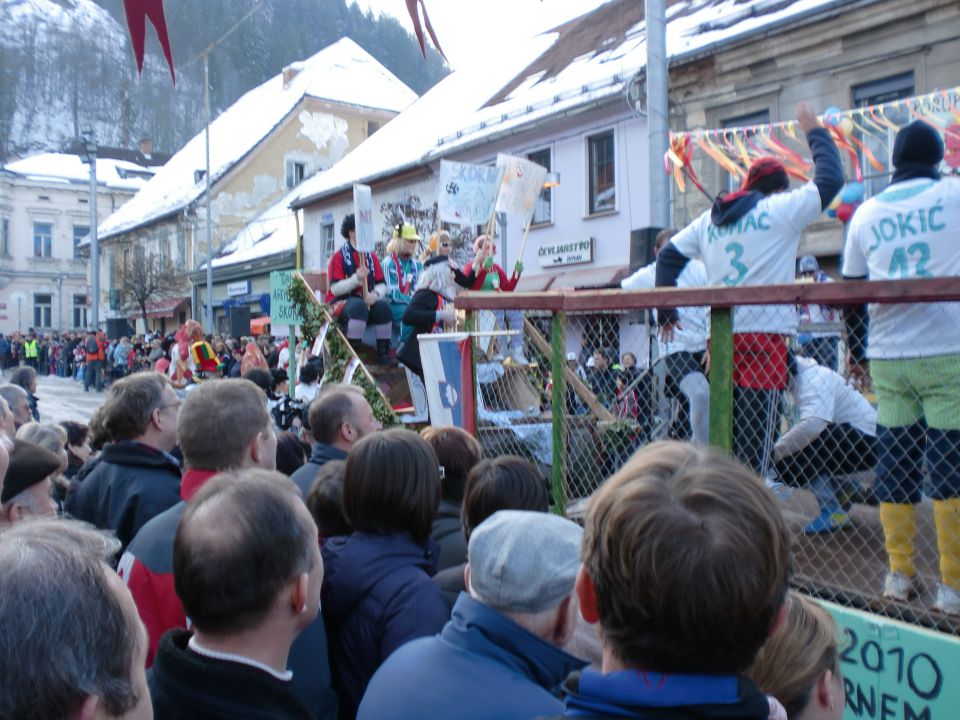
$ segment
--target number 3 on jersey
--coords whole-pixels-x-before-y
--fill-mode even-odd
[[[747,274],[748,270],[747,266],[741,262],[744,250],[743,245],[737,242],[731,242],[724,247],[724,251],[731,255],[730,261],[731,271],[724,279],[724,284],[730,286],[735,286],[739,284]]]
[[[926,267],[930,259],[930,249],[927,242],[918,242],[910,245],[905,249],[901,247],[894,249],[887,276],[892,279],[906,279],[912,277],[933,277]],[[911,274],[910,268],[911,260],[914,264],[914,270]]]

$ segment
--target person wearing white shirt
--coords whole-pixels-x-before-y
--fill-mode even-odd
[[[850,369],[856,376],[867,378],[867,361],[878,399],[878,438],[877,491],[889,565],[883,595],[904,602],[917,592],[913,542],[916,531],[916,505],[921,501],[925,464],[928,471],[940,559],[941,580],[933,608],[960,616],[960,302],[871,305],[869,309],[869,335],[863,306],[844,313],[850,340]],[[945,153],[939,131],[919,120],[899,130],[892,151],[894,171],[889,188],[863,203],[850,222],[843,263],[844,278],[894,279],[960,276],[960,180],[940,177],[939,167]]]
[[[313,363],[306,363],[300,368],[299,381],[294,390],[294,399],[306,405],[313,401],[320,391],[319,378],[319,371],[317,365]]]
[[[789,485],[800,486],[806,485],[818,500],[820,512],[803,530],[808,534],[830,533],[840,529],[849,523],[849,504],[837,501],[835,478],[872,469],[875,463],[876,411],[863,395],[836,372],[809,358],[788,354],[788,392],[795,401],[798,419],[774,446],[774,467],[778,476]]]
[[[664,358],[668,377],[683,395],[686,401],[690,426],[689,431],[692,442],[699,445],[707,445],[709,430],[709,384],[703,369],[707,344],[707,335],[709,320],[709,307],[685,307],[678,309],[678,325],[669,342],[659,341],[659,355]],[[641,268],[620,282],[624,290],[654,289],[656,285],[656,258],[653,263]],[[700,260],[692,260],[684,267],[677,280],[677,286],[683,288],[706,286],[706,269]],[[654,246],[654,258],[678,231],[672,229],[664,229],[657,234]]]
[[[843,185],[843,172],[836,144],[806,105],[798,106],[798,124],[806,135],[815,165],[814,180],[790,191],[786,167],[776,158],[760,158],[753,162],[739,191],[716,198],[711,208],[678,233],[658,254],[656,286],[674,286],[690,259],[702,259],[706,269],[706,284],[733,287],[793,283],[795,275],[795,258],[804,227],[817,220]],[[741,305],[733,313],[734,351],[734,396],[733,455],[762,475],[768,470],[779,417],[779,394],[787,385],[786,338],[797,333],[797,313],[793,307]],[[677,310],[669,309],[659,312],[662,338],[670,340],[678,323]]]

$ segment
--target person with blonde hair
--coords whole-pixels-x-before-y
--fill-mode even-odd
[[[421,262],[425,263],[428,260],[439,255],[444,256],[449,256],[452,246],[452,242],[450,234],[445,230],[439,229],[432,234],[429,239],[425,248],[420,257]]]
[[[838,640],[838,628],[832,617],[823,607],[795,592],[790,592],[786,604],[787,612],[782,622],[765,643],[747,673],[759,690],[778,699],[784,707],[790,720],[838,720],[843,716],[845,705],[844,687],[839,665]]]
[[[386,282],[386,299],[392,314],[392,344],[396,346],[407,338],[412,328],[402,323],[403,315],[412,298],[417,286],[417,280],[423,266],[415,254],[420,238],[414,226],[403,222],[394,228],[392,239],[387,245],[387,255],[383,258],[382,265]]]

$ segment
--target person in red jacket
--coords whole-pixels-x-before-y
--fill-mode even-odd
[[[340,230],[345,240],[339,251],[332,255],[328,264],[328,278],[329,288],[324,301],[330,306],[333,314],[338,320],[352,346],[359,352],[368,323],[374,325],[378,356],[381,364],[396,364],[389,356],[393,316],[389,305],[384,299],[388,293],[381,263],[374,253],[358,251],[356,247],[355,219],[352,213],[343,219]]]
[[[476,291],[511,292],[515,290],[523,270],[522,262],[518,260],[509,279],[503,268],[494,261],[496,246],[493,240],[486,235],[479,235],[474,243],[475,259],[467,264],[463,272],[468,277],[473,275],[475,279],[470,289]],[[496,323],[505,330],[508,323],[511,330],[517,331],[517,334],[510,336],[510,357],[519,364],[527,365],[529,362],[523,354],[523,313],[517,309],[506,311],[495,311]],[[497,358],[502,359],[498,354]]]
[[[174,535],[187,503],[211,477],[250,468],[275,469],[276,439],[262,391],[251,381],[237,378],[206,382],[199,385],[188,394],[180,409],[177,430],[185,467],[180,488],[181,502],[156,516],[142,527],[121,557],[117,571],[132,593],[149,638],[147,665],[152,665],[162,635],[169,630],[187,627],[187,617],[182,603],[175,590],[173,570]],[[289,666],[294,673],[291,690],[312,709],[318,719],[328,720],[335,716],[331,703],[330,674],[323,621],[318,619],[298,637],[291,650]]]

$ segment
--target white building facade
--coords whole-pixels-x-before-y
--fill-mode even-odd
[[[23,159],[0,168],[0,333],[27,332],[30,327],[44,333],[87,329],[90,319],[90,301],[87,277],[87,259],[78,255],[78,246],[90,233],[90,201],[89,168],[76,155],[44,154]],[[97,166],[97,209],[99,218],[106,217],[132,197],[153,170],[124,161],[100,160]]]

